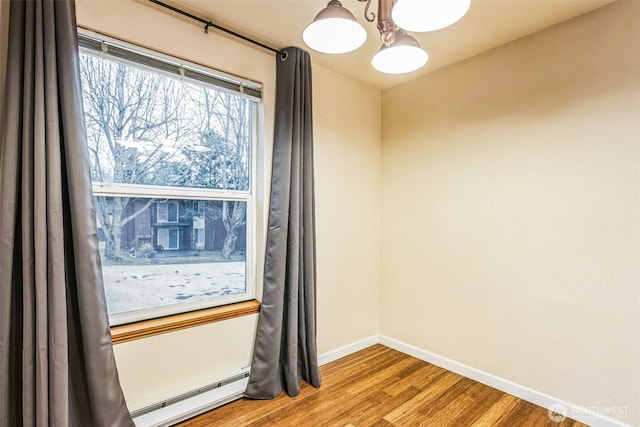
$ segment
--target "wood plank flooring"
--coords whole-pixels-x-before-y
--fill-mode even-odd
[[[323,386],[318,390],[303,382],[300,395],[291,399],[283,393],[272,401],[259,401],[241,399],[179,424],[180,427],[233,426],[251,427],[268,426],[305,426],[366,427],[370,426],[499,427],[522,427],[526,426],[573,427],[585,425],[567,418],[559,424],[550,420],[547,410],[497,390],[381,345],[376,345],[321,367]]]

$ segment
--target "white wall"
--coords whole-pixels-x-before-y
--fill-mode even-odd
[[[313,67],[315,125],[318,291],[318,349],[325,352],[373,335],[377,332],[377,295],[379,272],[377,267],[379,234],[378,220],[380,159],[380,93],[318,66]],[[130,408],[134,410],[208,383],[220,376],[249,365],[252,352],[257,316],[255,315],[118,345],[115,349],[122,385]],[[135,0],[79,0],[77,4],[78,24],[92,30],[261,82],[264,86],[265,143],[260,164],[269,177],[272,145],[275,72],[274,54],[226,38],[212,31],[206,36],[199,24]],[[258,199],[264,207],[270,183],[266,182]]]
[[[629,423],[640,424],[640,101],[640,3],[623,1],[480,55],[383,93],[381,295],[380,333],[579,405],[600,408],[626,407],[629,411],[619,417]]]

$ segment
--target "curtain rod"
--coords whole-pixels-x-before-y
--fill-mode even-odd
[[[210,20],[206,20],[173,6],[157,0],[148,0],[155,4],[187,17],[205,24],[204,31],[207,35],[210,27],[214,28],[251,43],[275,53],[280,53],[282,50],[274,48],[231,30],[214,23]]]

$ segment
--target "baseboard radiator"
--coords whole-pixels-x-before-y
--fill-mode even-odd
[[[131,412],[137,427],[154,427],[169,426],[235,400],[241,397],[248,381],[249,368],[247,367],[223,379],[214,381],[210,384],[151,405],[135,410]]]

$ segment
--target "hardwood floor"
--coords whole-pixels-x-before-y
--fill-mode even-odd
[[[320,390],[303,383],[299,397],[290,398],[283,393],[272,401],[257,401],[242,399],[181,423],[181,427],[226,426],[256,427],[261,426],[319,426],[354,427],[377,426],[494,427],[551,426],[573,427],[585,425],[567,418],[559,424],[549,418],[547,410],[494,389],[381,345],[376,345],[321,367],[323,382]]]

